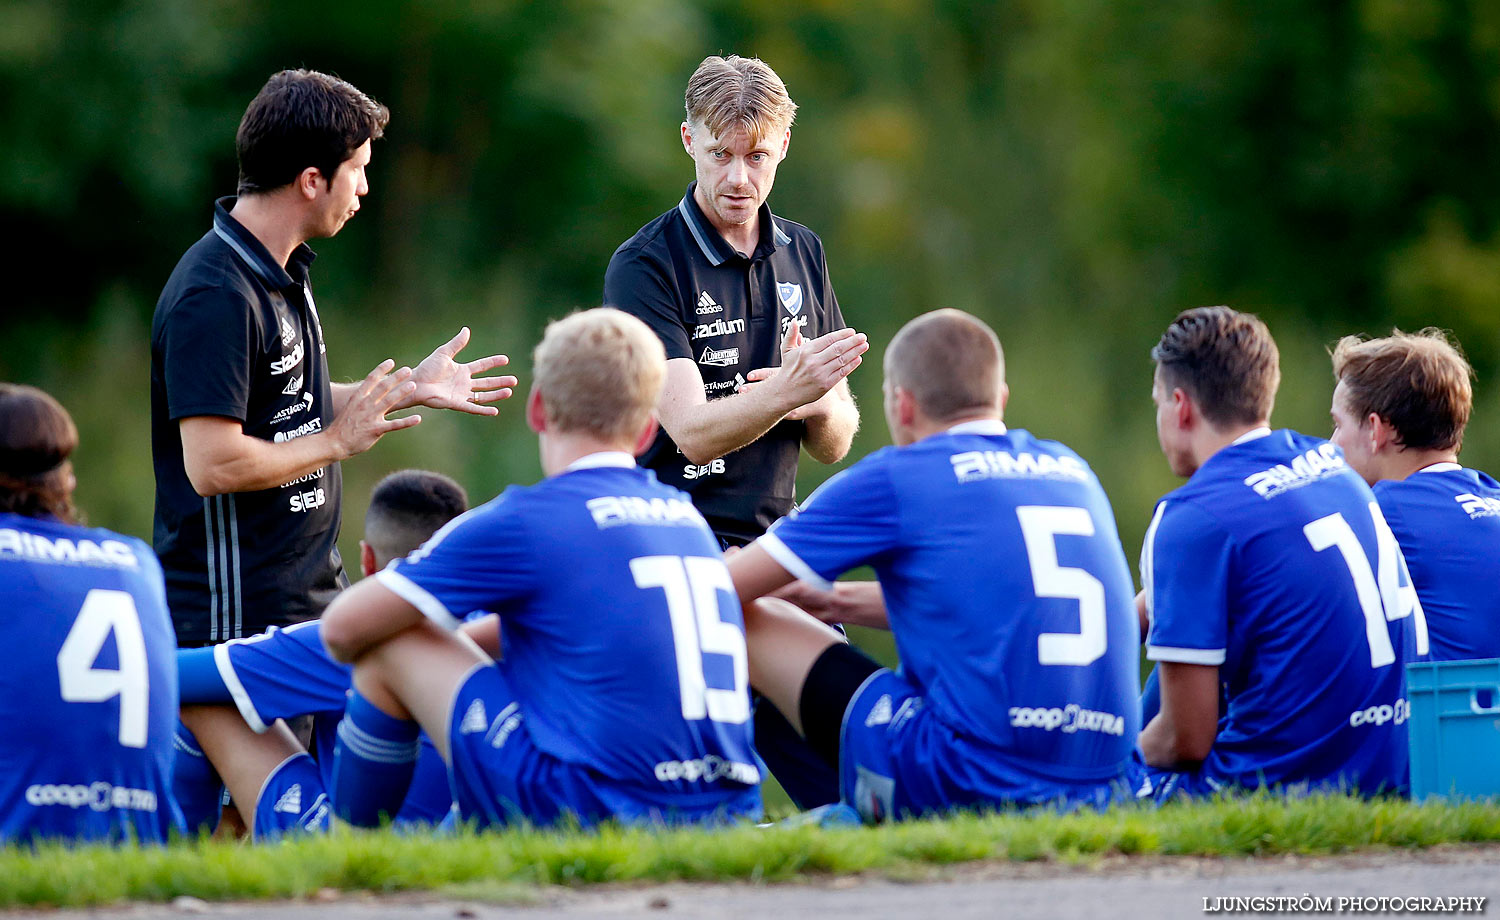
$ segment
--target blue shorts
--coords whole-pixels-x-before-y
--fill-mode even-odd
[[[735,789],[683,801],[622,784],[583,766],[566,762],[536,747],[526,727],[524,712],[501,672],[494,665],[477,665],[459,686],[450,709],[450,780],[460,819],[482,826],[504,826],[519,823],[547,826],[566,819],[587,827],[606,820],[669,824],[713,823],[742,816],[759,817],[761,810],[759,787]]]
[[[274,769],[263,784],[256,802],[251,832],[254,842],[270,842],[290,836],[307,834],[326,833],[330,827],[331,809],[325,785],[317,765],[307,753],[299,753],[288,758]]]
[[[1118,798],[1132,798],[1139,785],[1135,764],[1121,764],[1116,774],[1096,782],[1062,783],[1044,773],[1045,766],[1031,768],[956,733],[924,707],[924,700],[914,687],[889,669],[879,669],[855,693],[845,711],[840,737],[840,796],[868,822],[969,808],[1017,807],[1045,805],[1070,809],[1085,806],[1102,808]]]

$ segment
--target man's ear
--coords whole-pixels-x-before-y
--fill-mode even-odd
[[[376,565],[376,559],[374,549],[364,539],[359,540],[361,572],[367,577],[373,575],[378,569]]]
[[[791,133],[790,126],[785,131],[782,139],[781,148],[781,158],[784,159],[788,153]]]
[[[534,385],[528,395],[526,405],[526,419],[529,427],[535,432],[539,434],[547,430],[547,417],[544,402],[538,389]]]
[[[1399,449],[1401,445],[1400,439],[1392,425],[1372,411],[1367,417],[1365,426],[1368,430],[1368,437],[1372,455],[1377,454],[1389,448]]]
[[[659,426],[658,420],[654,412],[649,417],[646,424],[636,439],[632,453],[638,457],[648,449],[655,439]]]
[[[1001,382],[998,403],[998,407],[1002,415],[1008,403],[1009,391],[1008,384]]]
[[[912,393],[904,388],[897,386],[895,390],[896,404],[896,416],[899,423],[905,427],[911,427],[916,420],[917,408],[915,397]]]
[[[689,122],[685,121],[681,123],[680,130],[682,142],[686,152],[691,156],[692,154],[692,128]]]
[[[1198,420],[1198,412],[1189,395],[1181,388],[1174,388],[1172,392],[1173,408],[1173,418],[1179,428],[1183,430],[1191,430],[1196,424]]]
[[[299,193],[305,200],[311,201],[316,198],[322,184],[326,183],[326,179],[318,168],[309,166],[300,172],[293,182]]]

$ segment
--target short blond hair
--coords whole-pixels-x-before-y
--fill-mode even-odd
[[[690,78],[685,95],[686,118],[690,125],[706,127],[716,137],[722,138],[737,128],[743,128],[754,143],[776,137],[792,125],[797,107],[791,99],[781,78],[761,60],[733,55],[722,57],[716,55],[705,58]]]
[[[666,356],[659,339],[642,321],[618,309],[601,307],[578,312],[549,324],[533,355],[533,385],[544,401],[549,423],[561,431],[590,434],[607,440],[633,439],[643,428],[657,403],[664,384]]]
[[[1367,340],[1352,335],[1341,338],[1331,353],[1335,378],[1344,385],[1345,398],[1352,413],[1362,422],[1372,412],[1394,428],[1402,445],[1410,449],[1459,450],[1472,407],[1472,369],[1453,340],[1441,329],[1430,327],[1413,334],[1394,330],[1390,337]]]
[[[929,312],[910,321],[900,329],[887,348],[884,361],[884,371],[888,384],[911,393],[918,407],[927,418],[937,422],[949,421],[987,412],[1000,413],[1004,380],[1004,356],[998,337],[986,323],[971,314],[950,308]]]

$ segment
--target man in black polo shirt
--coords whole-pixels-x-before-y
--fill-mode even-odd
[[[681,140],[696,166],[696,179],[677,206],[645,226],[615,252],[605,273],[604,302],[642,318],[662,339],[669,361],[665,388],[658,408],[661,431],[641,461],[663,482],[687,490],[725,547],[747,544],[793,507],[798,456],[802,448],[822,463],[835,463],[847,454],[859,419],[845,380],[869,347],[864,336],[846,328],[829,280],[821,240],[805,227],[773,215],[765,202],[788,146],[795,108],[780,78],[759,59],[711,56],[703,61],[688,83]],[[757,743],[787,790],[803,806],[837,800],[836,778],[815,755],[778,765],[782,747],[804,745],[770,706],[760,706],[756,718]]]
[[[486,404],[510,395],[516,378],[475,376],[507,362],[497,355],[462,364],[453,360],[470,336],[466,328],[412,370],[385,361],[357,384],[334,384],[329,377],[322,333],[307,271],[314,255],[306,240],[333,236],[358,209],[373,140],[380,138],[389,112],[350,84],[316,72],[299,70],[276,73],[251,103],[238,130],[239,197],[217,201],[212,229],[183,256],[164,288],[153,319],[151,380],[153,457],[156,483],[154,543],[166,574],[168,600],[181,646],[217,642],[316,617],[347,580],[336,545],[340,520],[341,479],[338,461],[368,449],[385,433],[417,424],[421,416],[388,419],[389,412],[417,405],[491,415],[499,410]]]

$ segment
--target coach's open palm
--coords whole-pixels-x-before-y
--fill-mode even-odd
[[[415,425],[421,422],[420,414],[397,419],[387,419],[387,415],[410,403],[415,388],[411,368],[403,367],[392,372],[393,360],[387,359],[375,368],[359,383],[329,427],[329,433],[343,458],[367,451],[386,433]]]
[[[862,363],[862,356],[869,348],[867,337],[849,328],[834,331],[811,341],[804,341],[797,324],[793,323],[781,342],[782,364],[781,368],[764,368],[753,370],[747,376],[747,386],[775,379],[798,401],[785,417],[790,420],[804,419],[820,414],[824,408],[822,401],[838,384]]]
[[[509,375],[484,377],[479,375],[509,363],[506,355],[493,355],[465,363],[457,363],[455,357],[470,342],[470,329],[466,326],[452,339],[437,349],[414,369],[412,379],[417,386],[409,402],[399,408],[421,405],[433,408],[442,408],[482,415],[497,415],[498,408],[487,404],[511,397],[518,378]]]

